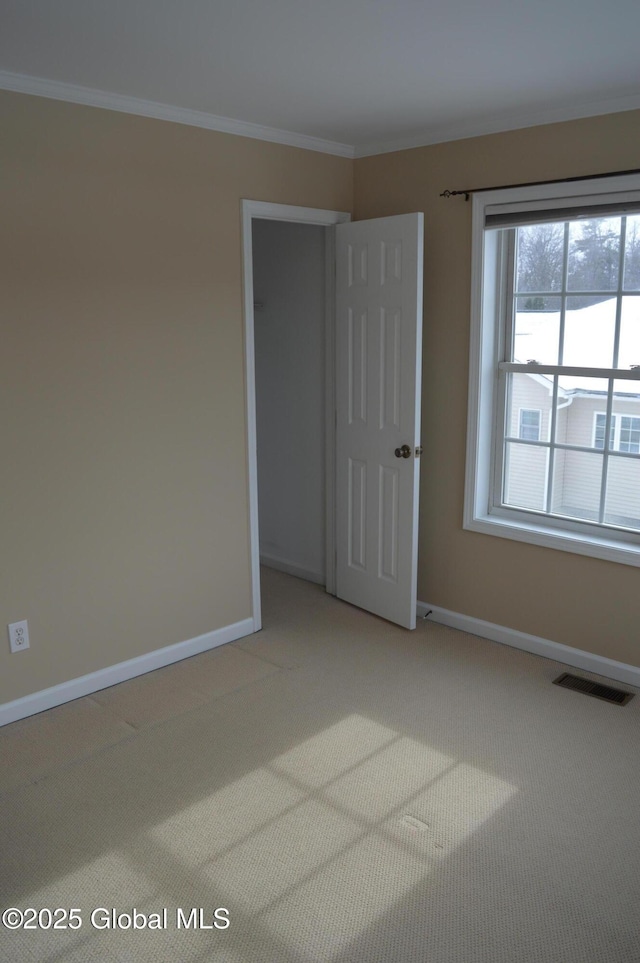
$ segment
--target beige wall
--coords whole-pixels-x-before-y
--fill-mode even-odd
[[[32,649],[10,656],[7,637],[0,645],[0,703],[250,617],[251,605],[247,513],[246,425],[244,391],[240,198],[345,210],[352,209],[353,161],[164,122],[4,92],[0,96],[2,139],[0,377],[0,538],[2,545],[0,626],[27,617]]]
[[[425,211],[425,290],[423,392],[423,445],[418,598],[443,607],[635,665],[640,665],[640,598],[638,569],[462,530],[466,427],[469,332],[471,205],[460,198],[446,200],[438,196],[443,190],[491,186],[636,168],[640,163],[640,112],[625,113],[464,140],[358,160],[355,167],[356,217],[367,218],[417,210]]]
[[[470,204],[437,196],[445,189],[578,175],[638,166],[640,113],[635,112],[473,139],[353,161],[163,122],[10,93],[0,93],[2,148],[2,276],[0,375],[0,536],[3,548],[0,582],[0,626],[28,617],[33,647],[15,657],[0,643],[0,703],[247,618],[251,615],[247,517],[240,218],[241,197],[351,211],[355,169],[356,215],[362,218],[422,209],[426,216],[424,383],[419,599],[638,665],[639,570],[462,531],[468,361]]]

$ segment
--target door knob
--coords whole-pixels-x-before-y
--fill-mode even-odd
[[[395,456],[398,458],[404,458],[406,459],[410,457],[412,452],[410,446],[405,444],[401,447],[395,449]]]

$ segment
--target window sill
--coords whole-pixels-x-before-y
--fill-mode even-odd
[[[563,530],[495,515],[477,515],[464,522],[463,529],[504,538],[623,564],[640,567],[640,544]]]

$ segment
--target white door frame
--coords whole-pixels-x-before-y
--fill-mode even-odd
[[[254,218],[266,219],[331,227],[351,220],[351,214],[344,212],[307,208],[243,199],[242,204],[243,279],[245,342],[245,366],[247,429],[247,454],[249,498],[249,527],[254,633],[262,628],[260,581],[256,408],[254,315],[252,222]],[[325,430],[326,497],[325,502],[326,530],[326,587],[328,592],[335,592],[335,338],[335,243],[332,231],[327,231],[326,248],[325,369],[326,373]]]

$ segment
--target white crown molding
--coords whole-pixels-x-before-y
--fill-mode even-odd
[[[481,118],[473,121],[435,127],[418,134],[392,141],[383,141],[355,147],[355,157],[359,158],[438,144],[450,141],[458,140],[521,129],[627,111],[640,109],[640,92],[604,100],[538,111],[521,110],[513,113]]]
[[[201,128],[349,158],[356,155],[353,146],[311,136],[211,114],[201,111],[169,105],[125,95],[108,92],[97,89],[20,74],[0,70],[0,89],[24,93],[51,99],[107,109]]]
[[[372,142],[358,146],[333,141],[195,110],[63,82],[0,70],[0,89],[24,93],[46,98],[102,108],[201,128],[348,158],[360,158],[514,130],[626,111],[640,109],[640,92],[635,92],[608,99],[537,111],[520,110],[512,113],[479,118],[472,121],[436,126],[417,134],[397,139]]]

